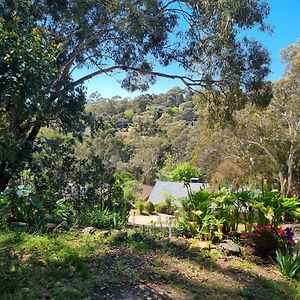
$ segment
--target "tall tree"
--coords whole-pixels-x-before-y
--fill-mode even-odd
[[[281,192],[286,195],[290,194],[294,180],[293,175],[295,169],[299,163],[300,146],[300,40],[297,43],[286,48],[282,53],[282,57],[286,64],[285,72],[282,78],[274,84],[274,98],[269,108],[261,112],[252,113],[255,119],[252,118],[252,122],[246,117],[248,124],[244,124],[245,131],[243,140],[249,144],[259,148],[268,156],[270,163],[274,166],[277,171]]]
[[[221,165],[228,166],[228,162],[236,164],[235,169],[239,169],[243,171],[244,176],[247,180],[241,183],[245,184],[252,177],[260,178],[260,180],[266,179],[271,186],[279,188],[283,195],[288,195],[292,193],[293,188],[299,190],[299,180],[297,170],[300,164],[300,45],[300,40],[296,44],[288,47],[282,52],[283,58],[286,64],[286,69],[282,78],[273,85],[274,93],[274,97],[268,107],[264,109],[258,109],[251,104],[237,113],[234,126],[225,128],[215,127],[212,129],[205,127],[205,122],[202,118],[198,125],[202,132],[198,141],[198,151],[196,151],[196,157],[202,168],[203,164],[208,165],[207,171],[214,177],[216,171],[218,175],[226,169]],[[210,158],[209,162],[206,158]]]
[[[17,141],[16,153],[10,159],[4,155],[0,163],[0,186],[4,188],[10,175],[26,159],[25,148],[30,149],[30,143],[37,135],[41,127],[53,124],[61,126],[65,129],[78,131],[81,127],[83,118],[84,94],[82,86],[84,82],[98,75],[121,70],[125,75],[122,86],[130,90],[140,89],[144,90],[155,81],[156,76],[179,79],[190,87],[200,91],[207,89],[212,108],[224,106],[227,113],[242,107],[248,101],[260,104],[266,104],[270,95],[264,79],[269,71],[269,60],[267,51],[256,41],[244,37],[244,31],[258,25],[261,30],[267,30],[265,19],[269,12],[269,7],[264,0],[218,0],[214,1],[202,0],[102,0],[61,0],[57,1],[41,0],[0,0],[0,7],[0,71],[0,91],[1,111],[0,119],[5,132],[5,137],[1,136],[2,149],[10,148],[6,137],[12,135]],[[165,66],[175,61],[192,74],[190,77],[156,72],[155,67],[159,64]],[[91,69],[88,74],[74,81],[72,76],[76,70],[84,67]]]

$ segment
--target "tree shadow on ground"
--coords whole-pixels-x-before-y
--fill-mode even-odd
[[[34,250],[29,254],[15,253],[15,247],[22,245],[24,239],[16,234],[1,242],[0,247],[1,266],[0,273],[0,291],[1,299],[88,299],[121,299],[125,300],[160,299],[178,299],[182,300],[201,299],[293,299],[278,286],[284,284],[275,280],[269,280],[250,271],[231,267],[223,268],[208,256],[200,259],[188,250],[172,245],[158,245],[151,239],[144,241],[139,239],[129,238],[121,241],[109,238],[105,240],[95,238],[95,243],[99,246],[90,253],[82,251],[81,247],[73,247],[62,239],[54,241],[52,246],[47,246],[43,255]],[[286,282],[282,288],[290,288]]]
[[[300,299],[300,290],[297,290],[299,287],[293,287],[290,282],[286,280],[276,273],[271,265],[251,263],[250,269],[248,260],[241,257],[227,256],[223,263],[207,255],[198,255],[189,249],[185,249],[174,245],[169,246],[168,254],[180,260],[196,266],[200,269],[204,269],[212,272],[215,274],[222,274],[226,280],[230,280],[236,284],[234,300],[239,296],[242,299]],[[238,263],[241,267],[234,267],[229,262]],[[294,290],[289,294],[290,289]],[[256,266],[255,270],[251,267]],[[267,273],[272,272],[271,275]]]

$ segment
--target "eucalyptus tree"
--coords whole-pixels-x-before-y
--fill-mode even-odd
[[[217,174],[226,169],[222,167],[224,161],[229,160],[233,163],[241,170],[244,175],[240,175],[238,179],[246,178],[246,181],[254,181],[257,185],[259,180],[261,185],[265,180],[269,186],[278,187],[284,196],[289,195],[296,191],[299,192],[300,185],[299,177],[300,155],[300,51],[300,42],[298,41],[295,45],[291,45],[281,52],[283,59],[286,64],[285,72],[280,80],[273,84],[274,97],[268,107],[264,109],[258,109],[252,105],[247,106],[246,108],[236,113],[235,124],[224,129],[220,128],[206,129],[206,135],[202,135],[202,139],[199,139],[198,146],[198,154],[201,149],[199,156],[207,162],[206,152],[209,155],[210,169],[213,169],[214,164],[217,164]]]
[[[277,174],[276,175],[282,193],[288,196],[292,191],[292,187],[298,185],[295,181],[294,175],[300,163],[300,40],[297,43],[288,47],[282,51],[282,56],[283,60],[286,64],[285,72],[281,79],[274,84],[274,98],[267,109],[260,111],[256,111],[252,109],[247,111],[247,117],[244,113],[239,120],[242,127],[241,142],[250,146],[258,148],[267,156],[269,163]]]
[[[8,181],[10,174],[16,171],[32,152],[31,143],[36,137],[43,126],[56,125],[67,131],[82,132],[86,118],[84,114],[85,95],[83,85],[86,81],[98,75],[121,71],[124,75],[121,85],[129,90],[146,90],[150,84],[154,83],[157,76],[180,80],[192,89],[201,92],[207,89],[212,110],[221,106],[228,117],[233,110],[243,107],[247,101],[262,105],[267,104],[271,95],[265,78],[269,71],[269,57],[267,51],[256,41],[245,37],[245,31],[257,26],[264,32],[269,29],[265,22],[270,7],[262,0],[106,0],[0,0],[0,65],[1,137],[0,184],[3,189]],[[186,69],[186,75],[170,74],[156,71],[159,65],[166,66],[174,62]],[[74,79],[74,73],[80,68],[87,68],[87,75]],[[16,141],[11,155],[7,155],[11,140]]]

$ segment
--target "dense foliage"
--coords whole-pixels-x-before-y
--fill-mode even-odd
[[[144,94],[132,100],[119,98],[111,99],[106,99],[98,95],[92,95],[93,102],[87,105],[86,110],[103,119],[106,125],[99,138],[108,145],[103,151],[117,163],[118,168],[130,171],[137,179],[145,183],[152,183],[158,178],[165,181],[172,181],[172,172],[182,164],[190,164],[192,168],[200,167],[202,177],[216,187],[224,187],[236,189],[247,187],[254,189],[277,189],[285,196],[292,196],[299,193],[299,185],[300,179],[298,170],[300,160],[299,123],[299,92],[297,66],[299,62],[299,44],[294,44],[283,52],[287,67],[286,75],[273,86],[274,97],[267,108],[259,110],[251,105],[236,113],[234,123],[224,126],[219,123],[212,123],[207,100],[204,96],[194,93],[175,88],[164,94],[158,95]]]
[[[0,227],[19,226],[44,232],[68,230],[73,226],[85,233],[96,232],[94,227],[109,229],[127,226],[131,207],[141,214],[161,213],[175,215],[168,219],[168,227],[172,222],[175,235],[203,239],[211,243],[227,236],[254,247],[257,255],[275,258],[278,266],[285,277],[299,278],[299,253],[293,257],[296,242],[291,228],[278,227],[285,221],[295,221],[300,219],[300,109],[299,105],[300,77],[300,40],[283,51],[286,70],[281,79],[274,83],[267,82],[270,61],[268,53],[260,43],[247,36],[252,28],[269,31],[270,27],[265,21],[270,9],[264,0],[178,0],[174,1],[154,0],[63,0],[59,1],[13,0],[0,0]],[[159,76],[182,81],[188,89],[174,88],[162,95],[145,94],[133,99],[123,99],[117,96],[107,100],[95,93],[86,98],[84,82],[96,76],[117,71],[124,75],[120,85],[130,91],[138,90],[145,91]],[[157,180],[182,182],[187,191],[187,197],[181,200],[181,205],[175,205],[175,197],[166,194],[164,201],[155,205],[142,194],[146,185],[153,185]],[[181,75],[155,71],[160,67],[165,67],[174,63],[182,69]],[[191,185],[192,181],[210,183],[210,189],[193,191]],[[143,247],[143,236],[136,234],[133,238],[135,247]],[[116,241],[129,238],[126,231],[114,234]],[[83,68],[86,74],[82,76],[77,71]],[[169,237],[171,241],[172,230],[170,226]],[[16,272],[11,267],[8,272]],[[159,216],[161,230],[163,225]]]
[[[124,196],[122,185],[114,176],[115,166],[91,152],[83,158],[75,153],[76,142],[72,138],[55,136],[49,140],[44,137],[37,140],[34,144],[37,150],[24,171],[14,178],[13,184],[0,194],[2,219],[11,222],[24,222],[30,225],[43,226],[48,222],[57,224],[66,220],[68,224],[91,225],[99,227],[117,227],[127,222],[131,201]]]
[[[279,224],[283,223],[285,218],[300,218],[300,201],[295,198],[282,198],[278,192],[266,192],[259,194],[250,191],[233,193],[225,189],[216,192],[211,192],[207,190],[202,190],[185,199],[182,199],[182,207],[180,210],[180,216],[179,223],[185,223],[190,224],[190,234],[194,233],[203,238],[211,240],[215,238],[222,238],[223,234],[228,235],[232,235],[242,230],[247,233],[251,233],[251,237],[255,238],[257,232],[253,230],[256,225],[260,228],[270,228],[276,232],[276,228]],[[269,248],[269,243],[261,243]],[[288,240],[292,240],[289,235]]]
[[[1,130],[0,185],[1,191],[6,187],[11,177],[22,169],[33,151],[32,144],[43,126],[56,126],[65,131],[70,131],[79,135],[83,132],[85,126],[91,119],[84,113],[85,95],[83,86],[84,82],[98,75],[121,70],[124,76],[121,86],[130,90],[146,90],[157,76],[179,79],[188,86],[204,94],[214,110],[222,107],[227,117],[236,109],[240,109],[248,102],[264,105],[268,104],[271,94],[266,78],[269,72],[269,58],[267,52],[260,43],[246,37],[245,30],[258,26],[263,32],[269,28],[264,22],[269,12],[269,6],[262,0],[245,0],[237,2],[232,0],[210,2],[204,1],[126,1],[67,0],[59,1],[3,0],[0,4],[0,125]],[[172,63],[177,63],[190,73],[192,77],[156,72],[157,65],[166,66]],[[142,129],[150,130],[153,122],[149,119],[139,122]],[[87,75],[77,78],[73,75],[80,68],[87,69]],[[128,108],[124,116],[132,118],[132,111]],[[153,172],[152,166],[145,165],[149,173]],[[91,130],[95,126],[90,124]]]

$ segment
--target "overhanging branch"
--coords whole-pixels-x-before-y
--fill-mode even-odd
[[[71,83],[68,87],[68,89],[73,88],[79,85],[84,83],[86,81],[91,79],[96,76],[112,72],[116,70],[129,71],[134,71],[139,73],[142,75],[147,75],[154,76],[171,79],[177,79],[183,82],[187,87],[198,86],[205,87],[207,83],[211,84],[220,83],[220,81],[214,80],[198,79],[194,79],[190,77],[186,76],[176,75],[172,74],[168,74],[154,71],[146,70],[139,68],[121,65],[116,65],[111,67],[103,69],[98,70],[83,77]]]

